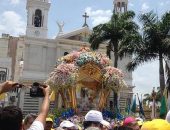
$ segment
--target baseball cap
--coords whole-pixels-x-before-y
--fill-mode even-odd
[[[64,128],[65,126],[65,128],[76,127],[75,124],[74,125],[71,121],[65,120],[60,123],[60,127]]]
[[[85,121],[91,121],[98,122],[102,122],[103,121],[103,117],[101,112],[96,110],[90,110],[85,116]]]
[[[50,118],[46,118],[46,122],[52,122],[54,121]]]
[[[133,123],[136,122],[135,118],[131,117],[129,117],[125,118],[125,120],[123,122],[124,127],[125,126],[129,124],[129,123]]]

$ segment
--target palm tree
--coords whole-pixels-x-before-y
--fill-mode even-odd
[[[143,25],[143,34],[141,43],[139,44],[140,46],[135,54],[135,58],[127,65],[127,69],[129,70],[133,70],[143,63],[148,62],[159,59],[159,77],[160,83],[161,95],[163,95],[163,93],[165,86],[165,81],[164,72],[163,61],[164,57],[168,57],[170,54],[170,41],[167,37],[168,32],[170,28],[170,13],[168,13],[168,12],[163,15],[161,19],[158,19],[157,15],[155,14],[151,11],[151,12],[143,14],[140,15],[139,18]]]
[[[139,39],[140,36],[138,32],[139,27],[138,26],[133,20],[134,16],[135,18],[135,13],[131,11],[127,11],[129,12],[121,13],[113,13],[113,14],[110,21],[104,24],[101,24],[93,28],[93,31],[89,39],[90,44],[91,42],[91,47],[93,50],[98,49],[100,44],[103,43],[107,44],[107,49],[106,47],[107,52],[106,53],[109,58],[111,58],[111,51],[113,51],[114,55],[114,67],[118,68],[118,60],[119,56],[123,57],[126,53],[132,54],[133,50],[134,51],[131,47],[135,40],[138,39]],[[117,95],[118,94],[114,93],[114,106],[117,106]]]
[[[143,101],[145,105],[147,101],[152,102],[153,100],[152,93],[150,94],[146,93],[148,94],[144,94],[144,98]],[[161,100],[161,94],[160,87],[157,87],[156,95],[155,100],[156,102],[160,102]]]

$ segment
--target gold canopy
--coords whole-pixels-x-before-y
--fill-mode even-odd
[[[84,85],[82,86],[87,87],[91,89],[97,89],[95,88],[99,86],[100,83],[101,85],[102,74],[101,70],[95,63],[91,62],[89,63],[88,63],[84,65],[81,67],[80,68],[78,72],[77,81],[78,83]]]

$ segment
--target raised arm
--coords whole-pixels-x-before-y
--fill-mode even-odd
[[[19,84],[12,81],[7,81],[1,84],[0,85],[0,94],[7,92],[14,89],[18,87],[17,85]]]
[[[45,124],[46,118],[48,114],[50,101],[49,99],[50,93],[50,87],[48,86],[47,85],[45,89],[44,87],[42,88],[45,96],[42,104],[40,112],[37,118],[35,119],[38,121],[42,122],[44,126]]]

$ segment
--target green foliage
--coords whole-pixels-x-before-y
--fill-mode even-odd
[[[91,48],[95,50],[96,49],[98,49],[100,44],[105,43],[107,44],[107,52],[106,52],[109,57],[111,57],[110,54],[111,51],[114,51],[115,63],[117,63],[118,59],[118,56],[122,57],[126,55],[127,54],[132,54],[133,51],[132,46],[136,46],[137,42],[135,41],[139,41],[140,37],[139,33],[138,32],[139,27],[138,26],[133,20],[134,16],[135,18],[135,14],[133,11],[129,11],[121,14],[115,13],[113,13],[113,14],[110,21],[104,24],[101,24],[93,28],[93,31],[90,37],[89,41],[91,44]],[[117,64],[115,64],[114,68],[115,67],[117,67]]]
[[[146,93],[148,94],[144,94],[143,102],[145,105],[148,100],[149,102],[153,101],[152,93],[150,94]],[[156,96],[155,100],[156,102],[160,102],[161,100],[161,94],[160,87],[157,87]]]
[[[151,11],[151,12],[143,14],[142,13],[139,17],[139,21],[143,24],[142,28],[143,32],[142,35],[142,39],[138,45],[140,46],[136,48],[135,58],[127,65],[128,70],[132,70],[136,69],[136,67],[146,62],[151,61],[157,59],[161,56],[166,57],[169,55],[170,55],[170,41],[167,37],[168,32],[170,28],[170,13],[165,13],[159,21],[158,16]]]
[[[127,68],[130,72],[130,70],[132,71],[136,69],[139,66],[147,62],[153,61],[158,59],[159,61],[159,69],[160,81],[161,95],[163,95],[163,92],[165,87],[165,83],[164,70],[163,61],[165,57],[169,57],[170,55],[170,39],[167,38],[167,35],[169,31],[170,27],[170,12],[165,13],[160,20],[158,17],[155,13],[151,12],[139,15],[139,19],[142,24],[142,31],[143,29],[142,35],[142,39],[139,43],[137,49],[135,49],[135,53],[134,57],[132,61],[128,63]]]

